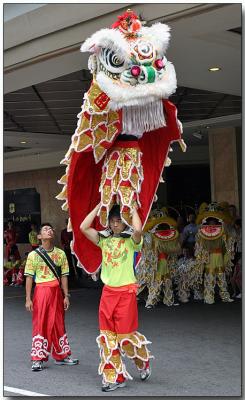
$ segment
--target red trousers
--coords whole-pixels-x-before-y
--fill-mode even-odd
[[[125,292],[121,288],[117,291],[115,288],[111,288],[107,286],[104,286],[100,302],[99,311],[99,326],[100,330],[108,330],[116,333],[123,334],[129,333],[137,331],[138,327],[138,311],[136,295],[136,289],[132,284],[132,289],[125,287]]]
[[[57,360],[62,360],[72,353],[71,352],[65,329],[63,296],[58,281],[54,281],[56,286],[47,286],[47,283],[43,284],[37,284],[35,288],[33,303],[33,332],[31,356],[31,360],[40,360],[47,361],[50,353],[52,350],[52,357]]]
[[[126,379],[133,379],[127,371],[122,358],[125,355],[133,361],[139,370],[148,367],[151,356],[146,346],[149,342],[146,337],[138,332],[138,314],[136,294],[137,288],[136,284],[131,284],[117,288],[113,288],[105,285],[101,297],[99,311],[99,320],[100,334],[97,340],[98,345],[100,349],[100,356],[101,360],[98,371],[100,375],[103,375],[103,382],[107,382],[111,383],[118,382],[122,382]]]

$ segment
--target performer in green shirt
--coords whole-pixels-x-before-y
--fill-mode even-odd
[[[133,232],[131,236],[123,233],[127,226],[121,221],[120,208],[118,205],[113,206],[109,215],[109,226],[111,231],[108,237],[104,237],[98,231],[91,227],[93,221],[99,212],[100,203],[84,220],[81,225],[81,230],[84,235],[95,244],[101,248],[102,253],[101,279],[104,284],[99,310],[99,318],[100,334],[96,340],[100,349],[101,361],[99,367],[99,374],[103,375],[102,386],[102,391],[108,392],[126,385],[126,380],[132,378],[127,371],[123,362],[121,356],[125,355],[133,360],[140,373],[141,380],[145,380],[150,377],[151,371],[149,359],[152,358],[146,345],[150,343],[145,337],[137,331],[138,327],[138,314],[136,294],[137,292],[137,285],[133,267],[134,259],[134,253],[141,250],[143,240],[141,234],[142,228],[141,221],[135,208],[132,217]]]

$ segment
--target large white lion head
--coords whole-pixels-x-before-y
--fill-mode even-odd
[[[129,10],[118,18],[117,22],[112,25],[111,29],[102,29],[95,33],[82,44],[81,49],[82,52],[91,52],[92,54],[89,59],[89,67],[100,87],[108,96],[111,100],[111,108],[118,109],[124,106],[131,106],[149,103],[162,98],[167,99],[176,89],[176,78],[174,66],[167,60],[165,55],[169,42],[170,35],[168,26],[161,23],[157,23],[150,27],[143,27],[136,14]]]

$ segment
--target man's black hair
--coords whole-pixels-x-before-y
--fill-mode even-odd
[[[52,224],[51,224],[47,222],[48,223],[42,223],[39,228],[39,232],[40,234],[41,230],[44,226],[48,226],[52,228],[53,230],[53,228]]]
[[[117,217],[121,219],[120,210],[120,206],[118,205],[113,205],[113,206],[110,211],[109,214],[109,222],[113,217]]]

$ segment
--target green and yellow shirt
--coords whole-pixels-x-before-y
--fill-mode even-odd
[[[20,261],[18,260],[16,261],[8,261],[4,264],[4,268],[6,269],[10,269],[8,270],[13,269],[19,267],[20,263]]]
[[[136,282],[133,265],[134,263],[134,252],[140,251],[142,247],[143,241],[143,237],[138,245],[135,243],[132,238],[110,237],[106,238],[100,238],[98,244],[102,251],[102,257],[101,278],[102,282],[107,285],[114,287],[118,287],[134,283]]]
[[[28,256],[25,267],[24,275],[33,277],[36,283],[49,282],[57,279],[48,266],[38,254],[34,251],[31,251]],[[49,256],[57,266],[57,271],[59,276],[69,275],[69,267],[67,259],[64,251],[56,247],[51,251],[47,252]]]

